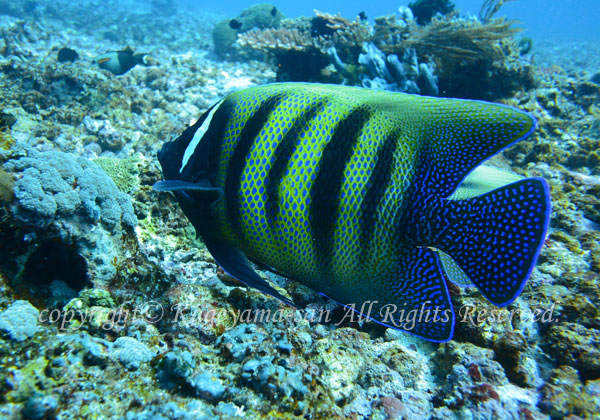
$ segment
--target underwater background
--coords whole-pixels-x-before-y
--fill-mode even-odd
[[[430,0],[359,2],[348,1],[259,3],[158,0],[94,1],[0,0],[0,419],[208,419],[263,418],[334,419],[522,419],[599,418],[600,408],[600,93],[600,3],[596,0]],[[260,275],[302,311],[244,285],[221,270],[171,195],[155,191],[151,186],[164,178],[156,155],[165,142],[175,139],[214,103],[237,90],[278,81],[340,84],[423,95],[492,101],[522,109],[538,120],[535,133],[485,163],[527,177],[542,177],[549,183],[552,208],[549,230],[536,265],[519,298],[504,308],[495,307],[475,288],[448,284],[457,319],[453,340],[435,344],[361,318],[297,282],[259,269]]]

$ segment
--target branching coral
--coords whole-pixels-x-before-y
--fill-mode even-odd
[[[400,21],[393,15],[384,16],[375,18],[374,34],[371,41],[380,47],[384,45],[399,45],[404,42],[404,40],[410,36],[410,31],[415,25],[413,20],[412,25],[407,25],[404,21]]]
[[[318,43],[323,40],[319,38],[312,38],[309,33],[303,32],[296,28],[278,28],[276,29],[254,29],[238,35],[237,42],[241,47],[248,47],[266,52],[278,50],[291,51],[305,51],[312,48],[319,48]]]
[[[239,46],[266,52],[275,58],[278,68],[278,79],[282,80],[342,82],[340,75],[335,76],[340,80],[329,79],[333,74],[324,70],[332,61],[331,57],[335,56],[339,63],[356,63],[363,44],[372,37],[372,29],[368,24],[359,20],[351,21],[340,16],[320,12],[315,9],[315,15],[312,19],[304,18],[283,21],[281,28],[263,29],[258,29],[239,34],[237,42]],[[297,66],[300,61],[304,66]],[[331,54],[334,49],[336,54]]]
[[[307,51],[315,48],[325,55],[331,46],[344,47],[359,46],[370,38],[371,34],[370,27],[359,21],[350,21],[338,15],[332,15],[314,10],[316,16],[312,21],[312,29],[308,24],[298,25],[294,22],[293,26],[288,24],[276,29],[255,29],[238,35],[238,44],[243,47],[248,47],[264,51],[274,51],[278,50],[291,51]],[[316,19],[320,23],[317,25],[313,24]],[[316,31],[315,26],[322,29]]]

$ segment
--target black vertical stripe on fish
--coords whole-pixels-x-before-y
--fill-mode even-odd
[[[319,162],[319,168],[310,191],[311,201],[310,205],[311,229],[315,255],[319,262],[324,277],[329,273],[332,260],[334,241],[334,230],[339,211],[340,194],[344,179],[344,171],[351,157],[354,146],[358,141],[364,126],[368,123],[371,113],[369,107],[361,106],[351,111],[348,115],[338,123],[330,140],[325,146]]]
[[[206,110],[196,122],[196,123],[184,130],[182,134],[178,137],[176,141],[164,144],[158,155],[159,160],[162,166],[164,177],[167,180],[182,179],[187,179],[180,174],[180,170],[185,152],[189,145],[193,139],[194,135],[204,122],[215,105]]]
[[[360,221],[359,224],[361,228],[359,240],[363,256],[366,257],[371,252],[370,245],[374,233],[375,233],[377,221],[377,209],[385,194],[388,186],[392,178],[394,167],[394,157],[399,140],[399,132],[394,132],[389,134],[377,151],[375,165],[369,177],[367,184],[367,190],[361,203]]]
[[[227,126],[227,121],[231,112],[231,104],[225,102],[220,104],[218,108],[213,115],[208,128],[184,168],[181,174],[181,179],[193,182],[198,182],[200,177],[208,177],[212,185],[215,185],[217,168],[220,148]],[[194,135],[200,128],[209,114],[213,107],[210,107],[197,123],[192,126]]]
[[[309,123],[323,106],[323,102],[320,101],[309,106],[293,123],[289,130],[284,134],[275,151],[275,158],[267,174],[265,186],[266,194],[266,205],[267,217],[271,226],[275,222],[274,217],[277,213],[279,206],[279,187],[283,179],[283,175],[297,146],[297,141],[304,131],[311,128]]]
[[[426,150],[420,150],[415,158],[417,169],[408,189],[404,193],[401,207],[394,217],[394,227],[393,238],[398,242],[402,242],[411,246],[421,246],[426,245],[416,238],[421,238],[422,234],[421,229],[428,225],[427,216],[422,211],[424,197],[434,197],[424,193],[430,174],[429,164],[432,160]]]
[[[256,111],[246,122],[240,133],[236,146],[230,158],[225,183],[225,194],[228,219],[231,223],[235,233],[240,237],[242,233],[241,226],[240,206],[239,191],[242,179],[243,172],[246,164],[246,159],[250,151],[252,145],[258,135],[263,128],[272,112],[281,102],[285,95],[281,93],[270,98],[262,103]]]
[[[219,164],[220,154],[222,147],[222,142],[225,136],[228,120],[233,108],[233,103],[226,101],[220,105],[220,108],[215,112],[210,126],[205,135],[205,137],[208,143],[207,151],[208,163],[208,176],[212,184],[216,186],[216,180]]]

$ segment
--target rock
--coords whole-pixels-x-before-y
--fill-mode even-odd
[[[479,347],[469,343],[459,343],[451,341],[441,345],[433,356],[433,360],[437,368],[434,372],[438,375],[443,378],[450,374],[455,374],[456,366],[461,365],[467,370],[469,375],[473,381],[478,382],[484,381],[496,385],[502,385],[508,382],[503,369],[501,365],[495,361],[495,354],[492,350]]]
[[[551,371],[550,377],[545,385],[540,390],[540,399],[539,406],[542,411],[547,414],[553,419],[564,418],[571,415],[589,418],[596,416],[600,408],[600,398],[598,398],[596,381],[590,381],[585,388],[582,385],[576,370],[568,366],[562,366]]]
[[[333,332],[329,337],[318,340],[314,344],[315,362],[322,368],[320,379],[324,385],[331,391],[332,396],[336,402],[341,402],[346,401],[352,398],[356,392],[356,388],[355,384],[360,381],[365,372],[367,362],[361,351],[365,340],[369,339],[367,335],[348,328],[341,328]]]
[[[424,367],[422,362],[419,358],[418,353],[409,350],[403,346],[395,346],[392,347],[381,355],[381,361],[393,371],[398,372],[403,379],[404,383],[407,388],[414,388],[422,377],[424,373]]]
[[[195,361],[192,354],[188,351],[174,350],[165,354],[157,365],[157,375],[160,386],[168,390],[172,390],[186,385],[193,372]]]
[[[297,367],[295,369],[287,368],[278,364],[274,364],[271,356],[264,356],[264,357],[249,360],[243,364],[241,376],[259,390],[273,397],[280,395],[290,396],[293,395],[303,400],[305,394],[308,393],[308,389],[303,383],[304,376],[302,370]]]
[[[149,362],[152,358],[154,354],[147,346],[134,338],[130,337],[119,337],[113,344],[111,351],[111,356],[123,364],[127,368],[131,370],[137,369],[142,363]]]
[[[34,336],[40,329],[38,325],[39,315],[39,310],[25,300],[16,301],[4,311],[0,315],[0,330],[4,332],[12,339],[18,341],[23,341]]]
[[[403,418],[406,414],[406,409],[403,403],[398,399],[394,397],[384,397],[380,399],[379,403],[383,408],[386,414],[388,419],[392,420],[399,419]]]
[[[217,341],[217,345],[221,347],[225,355],[240,363],[248,355],[255,352],[260,347],[262,342],[266,339],[266,335],[261,332],[255,324],[241,324],[225,332]]]
[[[519,331],[508,331],[498,339],[494,344],[494,350],[496,355],[496,359],[502,364],[509,379],[521,386],[534,387],[541,385],[537,366],[534,360],[527,356],[528,344],[523,334]]]
[[[596,379],[600,378],[600,333],[597,329],[587,328],[579,324],[571,323],[565,323],[550,328],[548,332],[549,350],[550,354],[561,364],[566,364],[575,368],[580,372],[582,378],[589,379]]]
[[[54,397],[50,396],[33,396],[26,401],[23,408],[22,414],[25,419],[32,420],[41,420],[54,418],[58,403]]]
[[[222,415],[222,418],[243,418],[245,417],[244,413],[243,408],[239,407],[232,403],[227,403],[220,401],[215,409]]]
[[[171,401],[164,404],[150,404],[139,412],[131,411],[127,411],[126,420],[210,420],[216,418],[211,408],[201,401],[192,401],[182,408],[176,403]]]
[[[217,401],[221,399],[225,393],[225,388],[219,378],[209,372],[200,372],[191,379],[190,384],[193,388],[196,395],[210,401]]]
[[[137,222],[130,197],[119,191],[112,179],[97,165],[85,158],[57,151],[39,152],[31,149],[26,156],[5,162],[4,169],[12,172],[16,180],[14,187],[15,205],[11,207],[11,215],[17,228],[35,229],[41,253],[32,253],[32,257],[39,257],[42,261],[31,266],[43,271],[55,270],[59,273],[47,282],[58,279],[68,280],[63,277],[69,275],[69,270],[60,271],[60,267],[43,267],[43,263],[49,266],[58,259],[50,257],[58,252],[74,260],[82,261],[84,276],[76,283],[85,283],[87,275],[95,282],[102,283],[113,279],[117,273],[116,265],[126,252],[124,242]],[[51,246],[59,238],[62,246],[56,250]],[[67,281],[70,287],[74,285]]]

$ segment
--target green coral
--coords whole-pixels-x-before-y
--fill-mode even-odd
[[[235,42],[237,37],[238,32],[234,29],[230,27],[230,19],[226,19],[219,22],[214,27],[212,35],[215,51],[219,54],[223,55],[226,51],[230,49]]]
[[[105,157],[101,157],[94,160],[94,162],[104,170],[113,180],[117,187],[122,192],[129,194],[138,187],[140,183],[139,177],[140,173],[139,164],[141,163],[137,157],[133,157],[125,159],[121,159]]]

